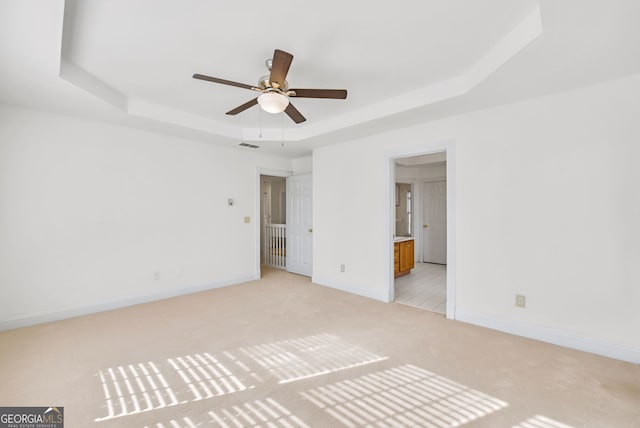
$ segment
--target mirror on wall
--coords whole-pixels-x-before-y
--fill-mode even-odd
[[[396,183],[396,226],[395,235],[401,237],[411,237],[413,228],[412,224],[413,218],[413,211],[412,184],[404,183]]]

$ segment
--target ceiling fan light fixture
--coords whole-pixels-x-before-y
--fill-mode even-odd
[[[289,98],[286,96],[277,92],[266,92],[261,94],[258,98],[258,102],[262,109],[267,112],[275,114],[283,112],[289,104]]]

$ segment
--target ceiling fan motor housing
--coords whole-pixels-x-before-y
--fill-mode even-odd
[[[267,89],[272,88],[272,85],[270,81],[270,75],[263,75],[258,81],[258,87],[262,89]],[[288,83],[285,79],[284,83],[277,88],[278,89],[284,92],[286,92],[288,88]]]

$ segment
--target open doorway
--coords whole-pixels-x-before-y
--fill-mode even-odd
[[[262,268],[267,267],[271,270],[275,268],[302,275],[312,276],[312,178],[311,174],[294,175],[290,172],[256,168],[255,218],[259,220],[254,222],[256,242],[255,263],[255,279],[262,278]]]
[[[261,264],[280,269],[286,269],[286,178],[266,175],[260,175],[260,182],[260,256]]]
[[[394,254],[398,254],[398,269],[394,268],[394,278],[395,302],[443,314],[446,314],[446,152],[395,159],[396,196]],[[403,254],[403,248],[409,245],[414,249],[409,254]],[[413,257],[413,263],[407,263],[405,257]]]
[[[454,237],[454,178],[453,169],[455,160],[453,150],[453,142],[444,142],[420,148],[410,149],[402,153],[388,155],[390,168],[390,231],[393,237],[390,246],[393,252],[393,262],[390,274],[389,300],[399,303],[443,314],[450,318],[454,318],[455,302],[454,268],[455,264]]]

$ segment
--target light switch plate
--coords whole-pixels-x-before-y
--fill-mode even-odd
[[[244,219],[244,223],[250,223],[250,218],[249,216],[245,216]]]

